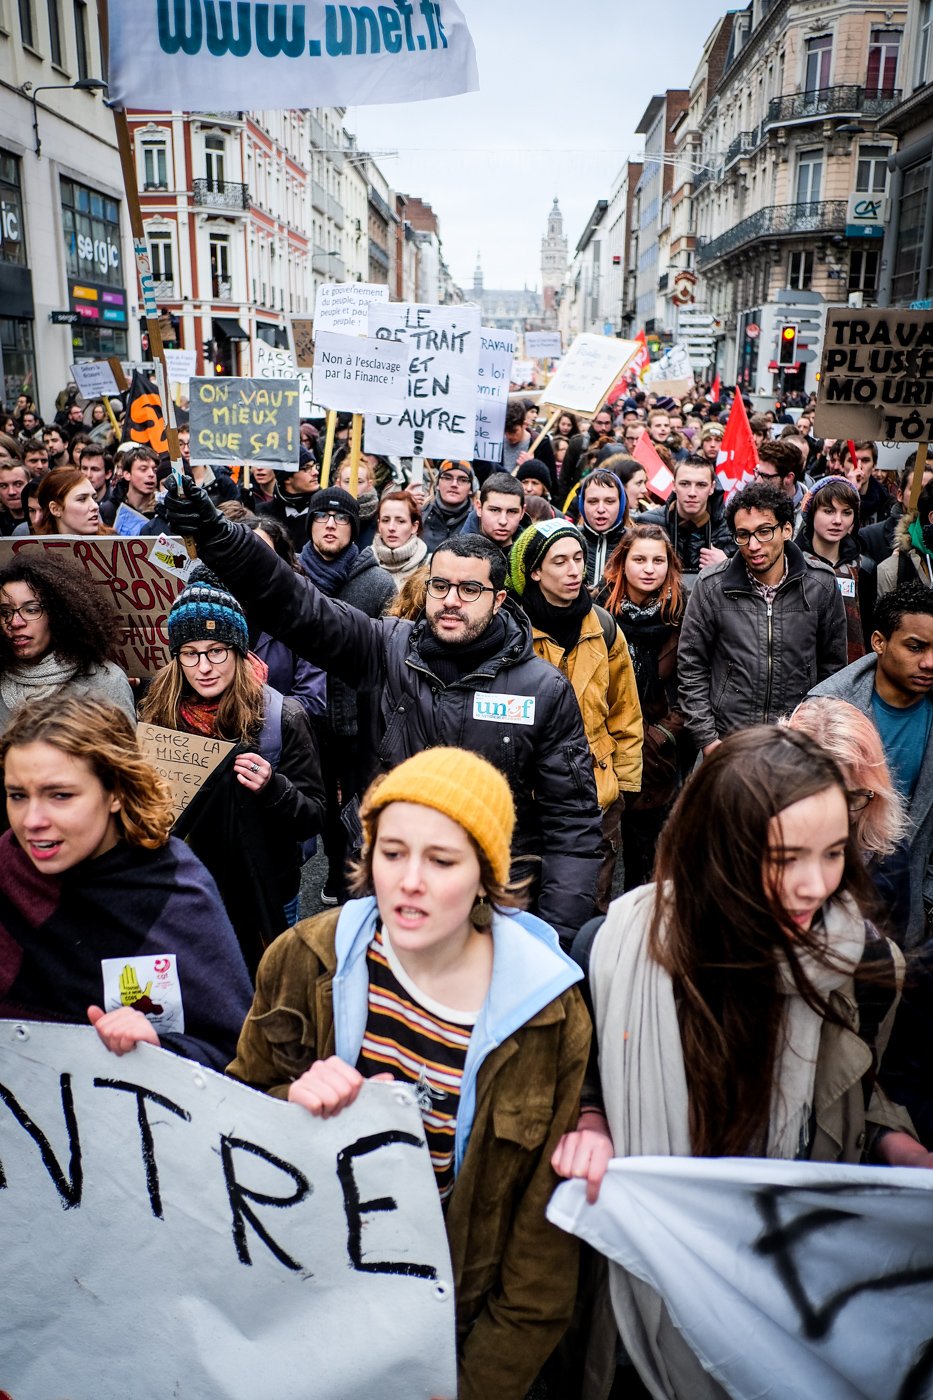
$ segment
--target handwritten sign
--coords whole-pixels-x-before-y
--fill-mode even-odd
[[[111,365],[106,361],[99,361],[74,364],[70,366],[72,376],[83,398],[89,400],[105,396],[117,395],[119,391]]]
[[[5,564],[13,557],[39,550],[60,555],[82,568],[90,587],[105,589],[108,602],[118,613],[122,630],[116,659],[130,677],[152,676],[170,660],[166,616],[185,583],[164,571],[151,557],[152,537],[74,536],[43,536],[0,539],[0,563]],[[186,552],[182,540],[171,538],[176,554],[184,556]]]
[[[165,349],[164,353],[169,382],[175,384],[187,386],[189,380],[196,374],[197,362],[197,352],[193,349]]]
[[[300,369],[312,369],[314,361],[314,321],[309,318],[292,317],[290,321],[291,339],[296,366]]]
[[[369,331],[369,313],[371,309],[388,302],[389,290],[387,285],[359,283],[323,283],[318,286],[315,303],[314,327],[317,334],[325,331],[346,335],[367,335]]]
[[[387,340],[318,331],[313,383],[314,400],[325,407],[356,413],[392,413],[407,396],[408,356],[406,347]]]
[[[536,362],[530,359],[514,359],[511,374],[511,382],[517,387],[524,387],[533,385],[536,368]]]
[[[366,1083],[353,1106],[324,1120],[163,1050],[143,1044],[121,1059],[107,1052],[91,1027],[0,1022],[0,1121],[4,1189],[0,1190],[0,1236],[4,1263],[0,1291],[6,1335],[22,1342],[4,1346],[1,1383],[12,1396],[98,1400],[105,1395],[160,1400],[172,1395],[227,1400],[266,1396],[281,1400],[340,1400],[367,1395],[392,1400],[456,1395],[453,1286],[443,1216],[414,1095],[397,1085]],[[184,946],[178,950],[179,979],[184,988]]]
[[[819,389],[814,428],[821,436],[845,439],[919,443],[933,439],[933,312],[906,312],[893,307],[868,311],[829,307],[827,315]]]
[[[237,746],[232,743],[209,737],[162,728],[148,723],[137,726],[137,737],[142,751],[151,764],[170,785],[172,790],[174,817],[176,821]]]
[[[194,464],[233,463],[272,467],[283,470],[296,470],[298,465],[299,437],[299,385],[297,379],[229,378],[196,379],[191,379],[189,404],[190,458]]]
[[[655,361],[651,363],[642,380],[645,389],[656,394],[675,397],[684,397],[694,386],[694,373],[688,349],[684,345],[674,344]]]
[[[538,360],[560,358],[562,351],[562,344],[560,331],[529,331],[524,333],[524,352],[527,359]]]
[[[479,308],[395,303],[370,310],[370,335],[407,347],[408,365],[407,395],[402,410],[395,415],[367,415],[364,429],[367,452],[470,460],[474,445],[481,330]]]
[[[482,327],[478,373],[474,459],[501,462],[503,451],[504,427],[516,340],[512,332],[500,331],[493,327]]]
[[[291,351],[270,345],[262,339],[257,339],[252,342],[252,354],[254,374],[257,378],[268,379],[294,378],[296,369],[295,362]]]
[[[587,414],[595,413],[619,376],[640,351],[639,343],[590,334],[582,334],[577,336],[547,386],[544,396],[549,405]]]

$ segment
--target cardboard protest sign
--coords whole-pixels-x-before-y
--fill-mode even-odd
[[[706,1369],[732,1397],[768,1396],[768,1400],[823,1396],[838,1400],[885,1400],[930,1394],[930,1320],[933,1315],[933,1171],[884,1167],[872,1168],[774,1160],[633,1157],[612,1161],[595,1205],[586,1204],[585,1182],[562,1184],[547,1209],[551,1222],[581,1237],[660,1295],[674,1324]]]
[[[299,385],[297,379],[227,378],[191,379],[189,405],[190,459],[193,464],[235,463],[289,470],[297,470],[299,446]]]
[[[555,408],[565,408],[574,412],[593,414],[602,403],[617,378],[639,353],[638,343],[590,334],[581,334],[576,337],[547,386],[544,397],[547,403]]]
[[[933,437],[933,312],[907,312],[894,307],[865,311],[830,306],[827,313],[819,389],[814,428],[822,437],[897,442],[930,442]]]
[[[387,303],[389,299],[389,286],[382,284],[352,283],[323,283],[318,286],[315,303],[314,329],[317,334],[326,331],[339,334],[364,336],[369,334],[369,313],[371,308]]]
[[[695,383],[693,369],[688,350],[682,344],[674,344],[650,365],[643,377],[642,383],[646,390],[659,395],[682,397],[691,391]]]
[[[560,331],[526,331],[524,335],[524,352],[527,359],[537,360],[559,358],[562,354],[562,343]]]
[[[475,441],[473,458],[499,463],[502,459],[504,427],[516,340],[515,333],[497,330],[493,327],[481,327],[480,356],[478,371],[478,395],[476,413]]]
[[[38,550],[60,554],[83,569],[89,587],[105,588],[107,601],[119,614],[122,630],[117,661],[131,677],[151,676],[168,663],[170,657],[166,627],[168,611],[184,586],[184,580],[167,572],[153,561],[152,537],[80,536],[44,536],[0,539],[0,563],[6,564],[13,556]],[[176,558],[187,557],[183,541],[171,538]]]
[[[281,1400],[340,1400],[371,1395],[387,1400],[456,1396],[454,1301],[447,1241],[437,1188],[414,1095],[399,1085],[365,1083],[355,1104],[326,1120],[147,1044],[120,1059],[106,1051],[91,1027],[0,1022],[0,1239],[4,1263],[0,1297],[9,1345],[4,1348],[1,1383],[15,1397],[59,1396],[87,1400],[118,1394],[142,1400],[179,1396],[229,1400],[266,1396]],[[185,996],[184,945],[177,947],[178,982]],[[147,972],[142,960],[129,961],[138,981]]]
[[[81,395],[87,400],[108,396],[116,396],[120,391],[115,379],[112,367],[107,361],[98,361],[70,365],[71,373]]]
[[[474,444],[480,341],[480,310],[474,307],[391,303],[370,310],[370,335],[406,346],[408,359],[407,395],[400,410],[393,415],[366,415],[365,442],[367,452],[471,460]]]
[[[313,378],[313,394],[315,401],[325,407],[353,413],[392,413],[407,395],[408,364],[407,348],[396,342],[375,338],[335,334],[318,330]]]
[[[139,745],[147,759],[172,788],[174,817],[176,821],[218,769],[235,749],[235,744],[210,737],[166,729],[150,724],[140,724],[137,729]]]
[[[314,321],[309,318],[292,317],[290,321],[291,339],[295,362],[298,369],[312,369],[314,361]]]

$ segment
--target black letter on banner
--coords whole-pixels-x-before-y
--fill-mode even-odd
[[[64,1210],[80,1205],[83,1185],[83,1173],[80,1142],[69,1073],[62,1073],[60,1077],[62,1108],[69,1139],[70,1153],[70,1180],[65,1177],[46,1137],[25,1111],[9,1089],[0,1082],[0,1097],[20,1125],[30,1136],[38,1148],[43,1164],[60,1195]],[[0,1170],[0,1184],[7,1185]]]
[[[396,1130],[392,1130],[362,1138],[340,1152],[337,1157],[337,1174],[343,1191],[348,1228],[348,1252],[354,1267],[357,1271],[436,1279],[437,1271],[432,1265],[395,1261],[364,1262],[362,1255],[362,1227],[364,1214],[395,1211],[397,1202],[389,1196],[361,1202],[358,1187],[353,1174],[353,1158],[371,1153],[397,1142],[421,1148],[422,1142],[416,1136]]]
[[[293,1271],[300,1272],[302,1265],[293,1259],[274,1241],[246,1201],[282,1208],[298,1204],[309,1192],[308,1180],[297,1168],[258,1145],[241,1139],[221,1135],[221,1151],[225,1182],[233,1220],[233,1238],[239,1261],[246,1265],[252,1265],[246,1234],[246,1223],[250,1224],[278,1261]],[[261,1158],[293,1178],[296,1188],[291,1197],[274,1197],[249,1190],[237,1182],[232,1149],[241,1149]]]
[[[140,1133],[142,1157],[145,1169],[147,1189],[152,1213],[158,1219],[164,1219],[152,1131],[146,1112],[145,1099],[150,1099],[161,1107],[174,1113],[185,1121],[191,1121],[190,1113],[159,1093],[128,1082],[94,1077],[94,1087],[106,1087],[135,1094],[137,1099],[137,1115]]]

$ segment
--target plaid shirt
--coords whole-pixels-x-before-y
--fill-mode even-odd
[[[758,579],[746,568],[747,576],[754,589],[763,599],[767,605],[771,605],[778,591],[786,579],[788,572],[788,559],[785,551],[783,573],[781,578],[777,584],[771,585],[764,584]]]

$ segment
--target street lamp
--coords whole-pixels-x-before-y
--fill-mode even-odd
[[[69,84],[41,85],[32,88],[30,83],[23,84],[20,91],[31,100],[33,112],[33,127],[35,143],[35,153],[37,157],[41,157],[41,143],[39,133],[37,96],[40,92],[50,90],[72,90],[90,92],[106,90],[108,85],[103,79],[86,77]]]

